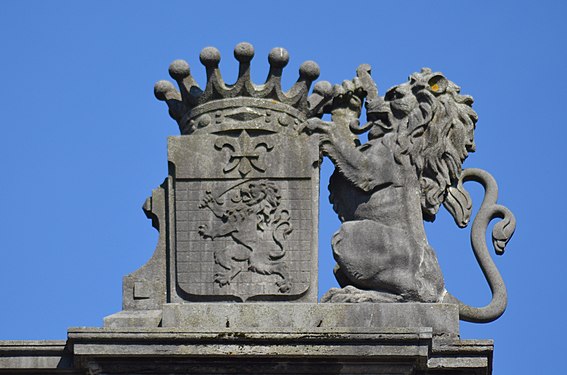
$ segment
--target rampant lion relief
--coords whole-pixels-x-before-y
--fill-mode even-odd
[[[328,122],[313,118],[305,122],[303,132],[318,134],[321,152],[335,164],[335,171],[330,180],[330,201],[343,224],[331,240],[336,263],[335,274],[341,288],[328,291],[322,298],[322,302],[443,302],[460,304],[460,319],[485,323],[498,318],[504,311],[507,303],[506,288],[485,244],[485,234],[491,219],[502,218],[493,228],[494,249],[501,255],[515,228],[515,218],[508,209],[496,204],[497,188],[495,181],[487,172],[477,169],[462,170],[462,164],[470,152],[475,151],[474,131],[478,116],[472,108],[473,98],[460,94],[460,88],[441,74],[425,69],[410,76],[409,81],[391,89],[381,98],[370,76],[370,66],[364,64],[358,68],[356,79],[334,86],[319,114],[331,113],[332,121]],[[477,308],[466,305],[447,292],[435,253],[427,241],[423,220],[433,221],[441,205],[445,206],[460,227],[466,227],[470,219],[472,203],[463,183],[470,180],[480,182],[485,187],[485,198],[472,226],[471,237],[473,250],[492,290],[492,301],[485,307]],[[368,124],[360,126],[358,119],[364,100],[366,104]],[[368,141],[362,145],[357,136],[368,131]]]
[[[231,238],[234,243],[223,248],[214,249],[214,258],[218,271],[214,277],[214,281],[222,287],[229,284],[239,273],[249,271],[264,275],[276,275],[280,278],[276,283],[280,293],[289,293],[291,284],[285,259],[286,251],[285,240],[292,231],[292,226],[289,220],[289,212],[280,207],[281,197],[277,186],[274,182],[266,180],[246,180],[235,185],[226,191],[216,196],[207,190],[199,208],[208,208],[218,220],[210,227],[202,224],[199,228],[199,233],[204,239]]]

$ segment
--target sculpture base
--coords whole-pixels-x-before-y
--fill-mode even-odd
[[[69,328],[67,341],[54,344],[49,342],[0,342],[0,357],[8,369],[27,372],[44,371],[55,374],[85,373],[96,374],[134,374],[141,373],[164,374],[316,374],[326,373],[422,375],[429,374],[491,374],[493,343],[489,340],[459,340],[458,306],[449,304],[392,303],[326,304],[295,303],[189,303],[185,304],[164,304],[162,310],[124,311],[105,318],[105,328]]]
[[[139,373],[170,374],[365,374],[490,374],[493,346],[491,341],[449,339],[433,335],[432,328],[391,328],[335,329],[322,327],[300,333],[282,332],[243,332],[238,330],[201,332],[179,328],[128,329],[88,328],[70,329],[68,342],[73,351],[74,364],[75,368],[90,369],[91,373],[112,374],[135,374]]]
[[[322,304],[300,303],[191,303],[189,304],[164,304],[162,310],[136,311],[123,311],[105,318],[105,327],[113,328],[156,327],[175,327],[197,332],[231,332],[235,331],[252,332],[260,331],[265,332],[299,332],[310,331],[317,328],[340,329],[431,327],[434,335],[459,336],[458,306],[451,304],[400,303],[330,303]]]

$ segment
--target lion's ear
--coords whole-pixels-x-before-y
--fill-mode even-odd
[[[429,85],[428,89],[432,92],[436,94],[441,94],[445,92],[448,86],[448,81],[444,76],[440,74],[435,75],[429,79],[428,84]]]

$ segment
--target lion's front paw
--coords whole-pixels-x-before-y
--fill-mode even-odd
[[[330,129],[331,124],[324,121],[318,118],[310,118],[301,125],[299,132],[304,132],[308,134],[319,133],[328,133]]]
[[[213,206],[215,202],[215,200],[210,191],[206,191],[205,195],[202,200],[198,207],[201,208],[209,208]]]

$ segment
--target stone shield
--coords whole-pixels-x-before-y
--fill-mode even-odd
[[[304,120],[304,115],[290,106],[270,100],[237,98],[233,106],[226,100],[208,103],[193,111],[191,122],[195,130],[192,134],[170,137],[168,147],[171,186],[169,199],[170,225],[170,271],[170,291],[173,301],[216,301],[295,300],[317,301],[317,244],[319,177],[319,153],[316,139],[299,134],[298,130]]]

